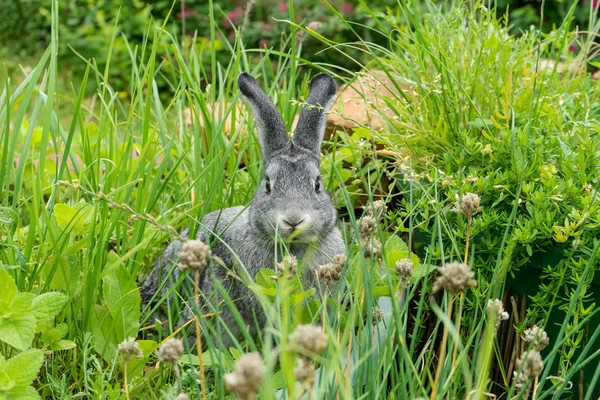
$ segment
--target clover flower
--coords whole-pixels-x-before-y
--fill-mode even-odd
[[[379,308],[375,308],[372,313],[372,325],[375,326],[377,325],[383,320],[384,316],[383,312]]]
[[[482,210],[480,206],[480,198],[477,194],[471,193],[467,193],[460,198],[456,194],[457,201],[453,210],[455,212],[461,213],[464,217],[470,218],[474,215]]]
[[[320,326],[308,325],[298,325],[295,331],[290,336],[290,341],[302,351],[304,357],[306,353],[313,354],[321,354],[328,344],[328,338]]]
[[[340,278],[343,271],[343,267],[346,261],[346,256],[342,254],[334,256],[333,262],[322,265],[316,268],[314,272],[318,280],[322,282],[326,285],[339,281]]]
[[[374,218],[378,220],[382,218],[383,216],[387,211],[387,207],[383,201],[384,200],[378,200],[369,205],[366,208],[366,215]]]
[[[522,339],[528,344],[532,344],[533,349],[542,350],[548,346],[549,342],[549,338],[546,332],[541,328],[536,325],[530,328],[525,330]]]
[[[285,272],[287,266],[289,277],[296,276],[298,263],[297,259],[294,255],[290,255],[284,257],[281,262],[277,264],[276,268],[278,276],[282,276]]]
[[[314,375],[315,369],[313,364],[310,359],[303,357],[298,357],[296,361],[296,366],[294,370],[295,376],[297,381],[302,382],[311,381]]]
[[[374,217],[370,215],[365,215],[360,221],[359,233],[361,240],[365,241],[365,240],[369,239],[376,227],[376,221]]]
[[[409,284],[411,279],[413,275],[413,262],[407,258],[396,262],[396,266],[395,271],[398,276],[399,276],[400,280],[400,284],[405,287]]]
[[[174,338],[170,338],[161,345],[158,350],[157,354],[159,361],[163,362],[167,362],[175,366],[178,362],[180,358],[184,351],[183,343],[180,339]]]
[[[365,257],[370,257],[377,258],[381,256],[382,250],[382,246],[380,241],[376,238],[371,238],[363,243],[364,247],[364,249],[363,249]]]
[[[260,354],[255,352],[245,354],[235,362],[233,372],[229,373],[224,376],[225,387],[228,392],[236,393],[241,400],[250,400],[254,399],[262,383],[265,374],[266,368],[262,361]]]
[[[541,355],[538,351],[532,351],[528,352],[524,352],[519,358],[516,363],[517,371],[513,372],[515,387],[520,389],[526,386],[530,379],[534,378],[540,375],[543,369],[544,365]],[[520,372],[516,372],[520,370]]]
[[[502,301],[498,299],[489,299],[487,305],[487,311],[488,313],[496,315],[496,330],[499,327],[501,322],[509,319],[509,314],[504,310]]]
[[[176,398],[176,400],[190,400],[190,399],[188,395],[184,393],[179,393],[179,394]]]
[[[209,246],[208,246],[199,240],[189,240],[182,245],[182,248],[178,255],[179,259],[178,267],[181,269],[188,269],[195,272],[203,271],[208,265],[212,254]]]
[[[126,363],[130,360],[136,358],[142,358],[143,354],[138,344],[132,336],[122,342],[118,346],[118,352],[124,362]]]
[[[438,267],[439,275],[433,285],[433,293],[435,293],[441,289],[443,289],[447,292],[452,293],[464,292],[469,286],[476,286],[477,282],[474,278],[474,273],[468,265],[458,262],[451,262],[442,267]]]

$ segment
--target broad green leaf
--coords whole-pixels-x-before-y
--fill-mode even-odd
[[[23,390],[30,386],[38,374],[43,362],[43,354],[41,350],[33,349],[21,353],[9,359],[4,366],[4,371],[14,384],[14,385],[10,392],[15,392]]]
[[[0,340],[19,350],[24,350],[30,347],[34,338],[36,323],[35,317],[29,315],[24,317],[0,320]]]
[[[93,323],[92,332],[92,346],[103,358],[106,362],[113,362],[117,352],[117,340],[112,317],[106,308],[98,305],[95,305],[92,312],[92,319]]]
[[[304,292],[290,296],[290,304],[291,306],[295,306],[301,303],[305,300],[311,297],[315,292],[315,288],[312,288]]]
[[[0,267],[0,305],[6,307],[11,304],[13,300],[17,293],[17,288],[15,283],[11,275],[4,268]]]
[[[410,253],[406,244],[399,236],[395,235],[390,235],[385,245],[385,249],[387,265],[389,269],[395,269],[395,265],[397,261],[408,258],[413,262],[413,267],[415,267],[419,264],[420,260],[415,254]]]
[[[75,234],[79,234],[85,227],[85,218],[88,214],[84,212],[79,212],[74,208],[65,204],[56,204],[54,207],[54,213],[56,220],[58,226],[64,231],[69,230]]]
[[[113,319],[113,328],[116,334],[116,339],[120,342],[126,338],[131,337],[136,337],[138,333],[139,325],[141,297],[135,279],[122,264],[108,274],[102,279],[103,283],[104,298],[107,308]]]
[[[65,294],[58,292],[48,292],[35,297],[32,306],[32,315],[40,322],[46,322],[53,319],[63,308],[69,298]]]
[[[32,293],[26,292],[19,292],[14,298],[12,302],[10,307],[11,313],[11,318],[16,318],[21,317],[30,313],[32,308],[32,302],[36,296]]]
[[[28,387],[20,391],[16,392],[9,392],[9,397],[8,395],[7,399],[14,400],[40,400],[41,398],[35,389],[34,387],[28,386]]]
[[[377,286],[373,288],[373,293],[375,297],[386,297],[391,296],[391,292],[389,287],[387,286]]]
[[[276,276],[276,272],[272,269],[268,268],[261,268],[258,273],[256,277],[256,283],[260,286],[265,289],[269,288],[276,289],[276,281],[271,277]]]
[[[42,341],[46,345],[51,346],[57,343],[61,340],[63,336],[60,331],[54,328],[45,329],[41,336]]]

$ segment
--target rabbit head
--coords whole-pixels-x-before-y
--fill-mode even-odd
[[[280,237],[301,242],[314,242],[324,237],[336,227],[336,211],[329,195],[324,189],[320,176],[320,149],[325,130],[327,116],[325,112],[331,104],[336,92],[335,80],[327,74],[318,74],[312,79],[306,104],[301,112],[293,139],[289,138],[282,119],[276,108],[253,78],[249,74],[243,73],[238,76],[238,85],[241,92],[248,101],[252,108],[264,162],[264,175],[249,211],[251,226],[260,235],[274,238],[277,233]]]

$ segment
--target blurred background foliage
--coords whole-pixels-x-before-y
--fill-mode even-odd
[[[190,0],[173,2],[169,0],[146,1],[134,0],[117,4],[110,0],[62,0],[60,4],[60,53],[63,69],[59,75],[68,82],[83,74],[87,64],[81,60],[91,60],[98,70],[103,71],[115,29],[118,29],[111,56],[110,82],[125,98],[128,94],[128,83],[131,79],[131,53],[138,53],[152,42],[153,33],[148,30],[149,26],[159,27],[167,20],[167,30],[179,36],[184,49],[195,45],[208,60],[212,49],[226,61],[230,56],[226,48],[232,44],[236,31],[243,26],[242,42],[246,48],[280,50],[292,25],[280,21],[290,21],[289,3],[283,0],[246,1],[242,0]],[[27,68],[28,60],[37,60],[50,42],[51,0],[3,0],[0,5],[4,17],[0,21],[0,59],[4,60],[10,72],[17,72],[21,66]],[[351,28],[345,24],[319,0],[308,0],[294,3],[294,18],[296,23],[309,27],[335,43],[355,42],[357,33],[365,41],[386,45],[385,38],[377,35],[373,29],[375,23],[358,0],[330,0],[331,7],[352,23]],[[570,0],[555,0],[545,2],[543,15],[541,0],[499,0],[495,2],[498,16],[508,16],[511,33],[518,35],[534,26],[548,32],[562,23],[574,2]],[[300,56],[310,63],[332,64],[341,69],[354,68],[356,64],[347,56],[343,57],[314,38],[305,35]],[[585,31],[591,15],[598,8],[598,0],[580,0],[575,9],[575,16],[572,29]],[[374,0],[369,2],[370,9],[382,14],[393,15],[397,0]],[[155,55],[162,64],[162,73],[166,73],[177,64],[163,53]],[[218,30],[212,43],[210,37],[211,3]],[[159,90],[167,97],[174,89],[158,77]],[[353,52],[346,48],[345,53],[359,61],[366,61],[362,51],[357,49]],[[571,51],[579,51],[577,43],[572,43]]]

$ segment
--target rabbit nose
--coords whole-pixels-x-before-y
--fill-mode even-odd
[[[304,218],[301,216],[287,216],[282,219],[282,220],[285,224],[292,228],[296,228],[298,226],[303,222],[304,222]]]

